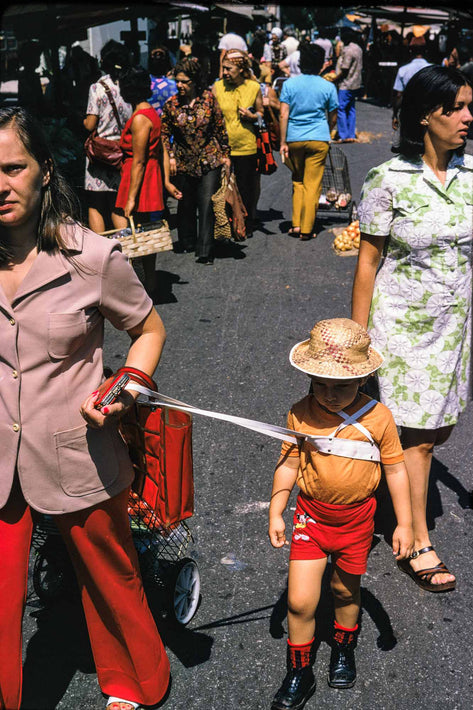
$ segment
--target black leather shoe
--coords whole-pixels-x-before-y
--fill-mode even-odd
[[[301,710],[307,701],[315,691],[316,684],[312,668],[311,666],[307,666],[301,669],[290,669],[287,673],[280,688],[277,692],[274,698],[271,706],[271,710]]]
[[[354,642],[347,644],[340,644],[335,642],[331,655],[328,678],[328,686],[340,689],[353,687],[356,681],[356,668],[354,654]]]

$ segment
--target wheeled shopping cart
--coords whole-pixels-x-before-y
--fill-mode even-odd
[[[186,552],[193,537],[185,519],[192,515],[193,501],[191,446],[191,418],[189,414],[173,413],[156,407],[136,405],[136,413],[133,409],[124,418],[121,425],[122,434],[127,442],[134,467],[141,484],[129,493],[128,511],[133,539],[137,551],[144,584],[159,592],[161,616],[169,616],[184,626],[194,617],[200,602],[200,576],[197,564]],[[32,542],[34,556],[33,573],[33,584],[36,594],[43,603],[48,604],[65,595],[73,593],[77,587],[73,570],[65,545],[54,522],[54,516],[42,515],[35,526]],[[181,495],[180,487],[185,489]]]
[[[326,161],[322,183],[322,192],[319,201],[317,217],[321,217],[327,212],[340,214],[348,218],[350,222],[356,219],[356,204],[353,200],[347,159],[343,151],[339,148],[330,145]]]

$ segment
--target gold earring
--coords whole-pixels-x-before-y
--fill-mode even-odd
[[[429,123],[428,119],[422,119],[420,123],[422,124],[420,125],[428,126],[429,124]]]

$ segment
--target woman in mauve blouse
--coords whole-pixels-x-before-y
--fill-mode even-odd
[[[173,182],[182,194],[178,204],[177,221],[179,246],[182,251],[195,251],[196,263],[213,264],[213,239],[214,217],[211,197],[219,189],[222,165],[230,166],[230,147],[222,113],[211,91],[205,88],[201,66],[197,58],[188,56],[176,64],[174,72],[178,93],[165,103],[161,117],[163,143],[169,155],[169,166],[165,160],[165,170],[169,169]]]

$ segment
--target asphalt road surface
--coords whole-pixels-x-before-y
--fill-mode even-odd
[[[273,176],[263,178],[259,212],[263,225],[250,240],[221,250],[213,266],[196,264],[192,254],[163,253],[157,259],[159,286],[156,303],[169,335],[157,376],[162,392],[199,406],[283,425],[290,405],[308,391],[308,378],[290,366],[287,358],[292,344],[307,337],[314,322],[324,317],[349,316],[354,257],[340,258],[331,248],[333,237],[328,228],[347,223],[346,216],[328,212],[318,221],[318,239],[304,243],[287,235],[291,214],[291,183],[289,171],[282,165]],[[172,685],[165,710],[268,709],[285,672],[287,627],[285,597],[289,549],[272,550],[266,534],[268,501],[279,442],[223,422],[194,417],[195,515],[189,522],[194,539],[186,553],[197,562],[201,576],[201,605],[187,628],[161,620],[155,588],[147,591],[171,659]],[[326,681],[333,610],[327,585],[317,614],[316,694],[305,707],[344,710],[470,709],[473,705],[473,663],[471,649],[473,605],[472,562],[473,516],[471,505],[472,473],[472,406],[468,407],[448,443],[436,450],[429,497],[429,524],[440,555],[457,575],[457,590],[449,594],[432,594],[421,590],[397,569],[388,543],[393,514],[385,494],[380,490],[375,536],[368,571],[362,581],[362,620],[357,652],[358,680],[353,690],[330,690]],[[24,710],[98,710],[106,706],[97,685],[82,612],[73,596],[45,608],[31,588],[25,614]],[[353,196],[357,200],[366,171],[391,157],[390,110],[358,101],[358,130],[371,133],[371,142],[341,146],[348,159]],[[113,369],[124,362],[128,337],[107,327],[105,361]],[[294,493],[285,518],[289,527],[295,502]]]

